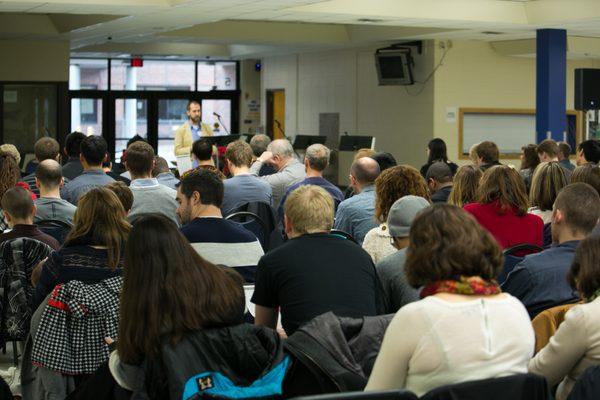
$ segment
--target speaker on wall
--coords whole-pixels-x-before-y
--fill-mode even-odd
[[[600,69],[581,68],[579,69],[575,69],[575,110],[595,110],[600,109]]]

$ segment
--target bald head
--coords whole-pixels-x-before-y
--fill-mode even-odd
[[[59,163],[52,159],[48,159],[41,162],[40,163],[37,168],[36,171],[37,184],[41,191],[48,190],[53,190],[59,188],[63,179],[62,174],[62,169]]]
[[[350,174],[359,185],[363,187],[373,184],[380,173],[380,168],[378,163],[373,159],[369,157],[364,157],[356,160],[352,165],[350,170]]]

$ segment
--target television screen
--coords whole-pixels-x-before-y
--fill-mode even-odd
[[[412,85],[414,82],[412,74],[412,58],[408,49],[398,49],[396,50],[378,50],[375,54],[377,73],[378,73],[379,85]]]

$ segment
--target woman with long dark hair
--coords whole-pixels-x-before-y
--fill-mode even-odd
[[[428,159],[427,163],[421,167],[420,172],[423,177],[426,177],[428,169],[433,163],[438,162],[443,162],[447,163],[451,170],[453,175],[455,174],[458,168],[458,165],[448,160],[446,143],[442,139],[438,138],[434,138],[428,143],[427,150]]]
[[[92,189],[80,198],[74,218],[74,225],[67,237],[61,249],[51,254],[41,268],[41,274],[36,286],[34,298],[34,309],[41,303],[57,284],[77,280],[86,283],[95,283],[121,274],[122,262],[122,251],[129,233],[130,225],[125,218],[125,211],[117,196],[111,190],[101,187]]]
[[[172,221],[162,215],[148,214],[137,219],[131,231],[125,252],[124,280],[120,306],[120,325],[116,351],[111,354],[109,365],[112,376],[121,387],[135,392],[144,391],[153,399],[181,398],[184,389],[191,399],[190,390],[200,398],[204,389],[218,390],[217,378],[203,386],[198,383],[201,372],[210,371],[210,376],[220,375],[220,381],[227,381],[243,390],[273,368],[287,368],[287,359],[283,360],[282,344],[276,331],[244,323],[245,298],[242,277],[231,268],[216,266],[205,260],[194,250]],[[140,372],[146,379],[139,380]]]

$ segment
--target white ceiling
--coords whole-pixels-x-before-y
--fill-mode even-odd
[[[0,1],[0,24],[0,39],[69,40],[73,52],[92,53],[179,54],[183,56],[243,56],[235,50],[253,45],[257,50],[256,54],[299,49],[347,47],[414,39],[464,39],[498,41],[533,38],[538,28],[565,28],[569,35],[600,38],[600,0],[79,0],[49,0],[44,2],[34,1]]]

